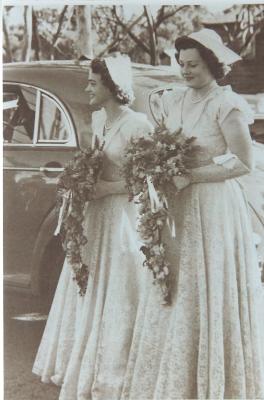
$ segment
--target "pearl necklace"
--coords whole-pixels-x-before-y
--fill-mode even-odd
[[[111,130],[117,121],[118,122],[121,118],[121,117],[123,114],[125,110],[122,110],[118,117],[117,118],[113,120],[112,124],[109,126],[107,126],[107,121],[105,121],[104,126],[104,130],[107,131]]]
[[[218,85],[215,86],[215,84],[213,87],[206,92],[203,96],[198,99],[194,99],[191,94],[190,99],[193,104],[194,104],[198,103],[203,100],[207,98],[208,95],[218,87]]]

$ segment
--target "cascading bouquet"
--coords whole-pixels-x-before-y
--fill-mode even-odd
[[[126,149],[123,170],[123,175],[126,181],[126,185],[129,192],[129,201],[133,200],[139,204],[139,215],[138,228],[143,244],[140,250],[142,251],[145,257],[144,264],[152,271],[154,279],[153,283],[158,284],[161,290],[162,300],[162,304],[170,304],[170,266],[165,257],[165,245],[162,240],[162,231],[166,223],[169,223],[169,212],[166,197],[166,191],[173,183],[173,177],[177,175],[189,174],[185,164],[185,159],[192,156],[198,146],[194,146],[195,137],[187,138],[183,133],[181,128],[177,131],[172,133],[162,124],[146,137],[132,138]],[[173,227],[172,225],[171,230],[173,235]]]
[[[92,200],[95,194],[95,186],[100,172],[102,168],[103,158],[103,143],[100,147],[98,140],[95,140],[93,147],[89,147],[84,150],[78,151],[70,161],[66,164],[63,172],[60,176],[57,187],[57,209],[59,210],[58,225],[53,235],[61,234],[63,246],[70,264],[73,270],[74,278],[79,287],[79,293],[81,296],[85,294],[87,286],[89,271],[89,267],[82,261],[82,247],[87,243],[87,239],[84,234],[83,228],[84,212],[86,202]]]

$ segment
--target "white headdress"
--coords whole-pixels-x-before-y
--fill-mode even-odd
[[[126,55],[121,55],[119,52],[115,55],[104,58],[106,65],[112,80],[120,89],[120,95],[125,95],[129,96],[131,102],[134,100],[134,97],[132,85],[132,73],[131,62],[130,58]]]
[[[199,31],[189,34],[188,37],[193,39],[212,51],[215,54],[219,61],[227,65],[233,64],[235,62],[242,59],[239,55],[232,50],[225,46],[221,38],[214,30],[205,28]]]

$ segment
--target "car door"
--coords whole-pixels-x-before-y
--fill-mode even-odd
[[[72,120],[63,103],[51,94],[39,88],[23,84],[6,83],[3,90],[4,100],[3,126],[4,160],[3,188],[4,226],[4,271],[6,282],[10,284],[26,286],[30,284],[30,278],[32,254],[36,239],[46,217],[54,206],[56,194],[56,187],[58,176],[63,169],[63,165],[71,157],[77,146],[76,134]]]

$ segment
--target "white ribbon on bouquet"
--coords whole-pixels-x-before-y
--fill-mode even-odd
[[[156,212],[157,210],[161,209],[163,205],[161,200],[160,200],[156,190],[150,176],[147,176],[147,182],[148,190],[151,206],[151,210],[152,212]]]
[[[167,200],[165,196],[164,195],[162,199],[160,199],[153,183],[150,176],[147,176],[147,182],[148,190],[151,206],[151,210],[153,213],[157,211],[163,207],[164,204],[168,210],[168,205]],[[167,225],[171,233],[172,238],[176,238],[176,231],[174,218],[171,223],[169,217],[169,215],[166,220]]]
[[[64,215],[66,214],[66,218],[67,218],[71,211],[72,207],[72,190],[69,190],[62,194],[63,199],[61,207],[60,206],[58,221],[57,226],[54,232],[54,235],[57,236],[60,232],[62,224],[64,219]]]

